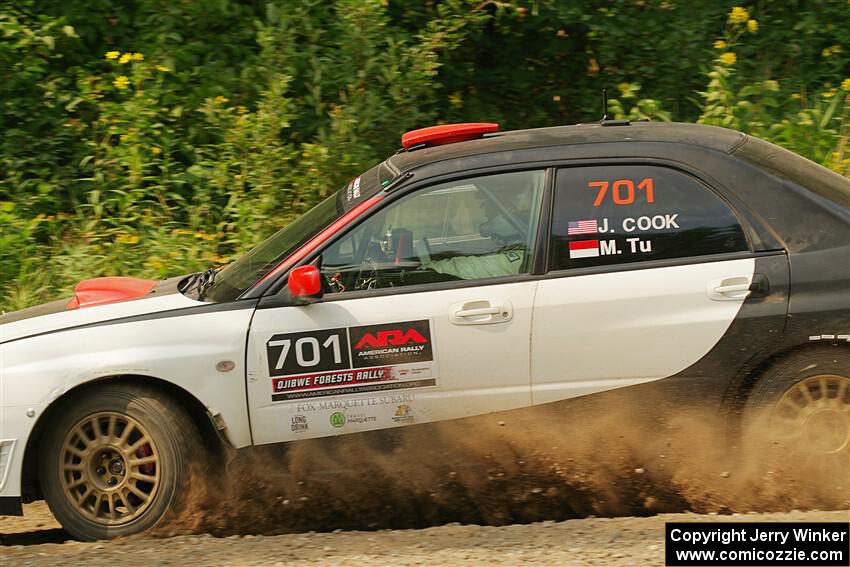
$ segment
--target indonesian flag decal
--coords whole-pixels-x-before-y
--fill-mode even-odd
[[[592,219],[590,220],[569,221],[568,226],[568,235],[591,234],[596,234],[598,231],[597,219]]]
[[[582,241],[569,242],[569,256],[571,259],[576,258],[599,257],[599,240],[584,240]]]

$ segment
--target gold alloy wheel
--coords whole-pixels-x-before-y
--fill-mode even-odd
[[[793,442],[800,449],[819,454],[834,454],[847,450],[850,445],[850,378],[831,374],[825,374],[806,378],[785,391],[773,411],[771,422],[772,432],[782,439]]]
[[[59,463],[59,473],[64,493],[77,511],[88,519],[102,525],[114,526],[128,523],[145,512],[153,501],[160,484],[160,457],[152,438],[138,421],[121,413],[106,411],[88,416],[77,422],[65,438]]]

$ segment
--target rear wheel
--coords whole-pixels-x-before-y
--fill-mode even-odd
[[[66,402],[44,438],[39,461],[39,480],[50,509],[66,530],[77,538],[85,540],[103,539],[140,533],[159,525],[185,503],[189,487],[189,466],[203,455],[200,438],[194,423],[174,400],[150,387],[115,383],[82,393]]]
[[[785,359],[769,370],[767,374],[756,383],[747,406],[746,420],[752,434],[779,446],[790,455],[829,460],[834,457],[843,460],[850,454],[850,350],[836,346],[803,352]]]

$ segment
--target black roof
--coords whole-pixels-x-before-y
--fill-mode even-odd
[[[620,142],[661,142],[692,145],[729,154],[746,139],[746,135],[736,131],[718,127],[683,123],[634,122],[626,125],[583,124],[500,132],[486,135],[480,139],[400,152],[387,160],[396,170],[403,171],[440,161],[490,153],[543,147]]]

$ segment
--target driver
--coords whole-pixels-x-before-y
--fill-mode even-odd
[[[488,220],[479,226],[479,233],[484,237],[489,238],[501,244],[500,248],[493,253],[476,256],[460,256],[428,262],[421,267],[466,280],[496,277],[519,274],[524,263],[526,248],[523,235],[519,234],[516,229],[502,212],[498,211],[491,202],[485,208]]]

